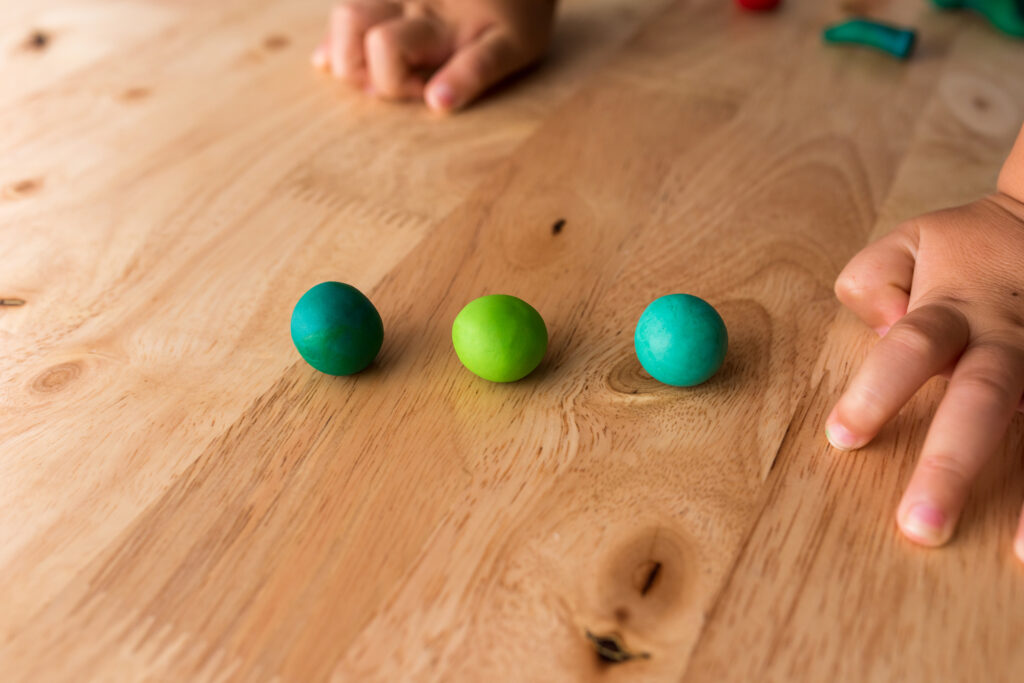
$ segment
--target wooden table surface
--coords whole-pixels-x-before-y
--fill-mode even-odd
[[[1010,550],[1024,485],[1024,422],[1019,415],[1004,448],[983,473],[953,543],[941,551],[916,548],[897,533],[893,513],[943,386],[933,381],[871,447],[844,456],[826,446],[822,421],[874,337],[832,297],[832,281],[852,253],[905,218],[988,192],[1024,117],[1024,44],[1004,39],[975,17],[935,12],[927,2],[862,1],[860,10],[920,28],[920,51],[906,64],[864,49],[823,46],[820,27],[844,16],[835,1],[790,0],[774,15],[746,14],[724,0],[567,0],[552,55],[545,66],[460,116],[438,120],[418,105],[387,105],[351,93],[307,66],[328,9],[322,0],[0,0],[0,297],[27,301],[0,313],[0,679],[20,680],[667,681],[1019,681],[1024,670],[1024,573]],[[646,302],[673,291],[695,292],[721,309],[732,343],[724,371],[704,386],[683,390],[660,385],[641,372],[632,350],[632,329]],[[350,282],[371,295],[385,321],[385,347],[373,368],[350,379],[319,375],[297,357],[287,331],[292,305],[306,288],[330,278]],[[450,347],[450,322],[467,300],[495,291],[523,296],[543,313],[552,337],[547,359],[537,373],[514,385],[491,385],[463,370]],[[597,651],[617,647],[634,659],[608,664]]]

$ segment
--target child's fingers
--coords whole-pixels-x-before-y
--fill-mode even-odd
[[[446,112],[461,108],[480,95],[490,86],[526,65],[530,58],[502,29],[495,28],[487,31],[470,43],[459,48],[454,55],[431,79],[427,85],[425,95],[426,103],[435,111]]]
[[[368,30],[375,25],[401,15],[402,7],[394,2],[366,0],[349,0],[338,5],[332,10],[330,24],[329,53],[332,73],[337,78],[354,83],[361,83],[365,75],[364,39]]]
[[[1024,389],[1024,353],[1019,340],[1015,343],[988,342],[972,344],[960,359],[926,438],[921,457],[899,507],[897,518],[903,533],[917,543],[932,546],[944,544],[952,534],[964,504],[970,486],[984,462],[996,448],[1006,432]]]
[[[414,71],[420,68],[437,67],[450,55],[450,45],[444,27],[424,16],[393,19],[376,25],[366,33],[365,50],[368,74],[375,93],[383,97],[395,99],[421,97],[423,89],[423,77]]]
[[[1020,561],[1024,563],[1024,507],[1022,507],[1019,523],[1014,543],[1014,551]]]
[[[928,379],[948,366],[966,346],[969,334],[968,323],[959,311],[946,305],[932,303],[916,308],[896,323],[871,352],[833,409],[826,422],[826,436],[834,447],[846,450],[861,447],[870,441]]]
[[[904,224],[881,239],[871,244],[856,255],[841,272],[835,283],[835,292],[840,301],[880,335],[884,335],[893,324],[906,314],[914,271],[917,234],[912,224]]]
[[[329,71],[330,67],[329,46],[327,39],[325,39],[313,52],[311,56],[311,63],[314,68],[321,71]]]

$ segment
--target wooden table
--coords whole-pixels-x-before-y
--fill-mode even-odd
[[[1024,481],[1022,419],[976,489],[955,540],[943,551],[917,549],[897,534],[893,513],[942,387],[931,383],[871,447],[847,456],[830,450],[821,434],[824,417],[874,336],[833,300],[832,281],[851,254],[904,218],[988,192],[1024,116],[1024,49],[973,17],[936,12],[925,2],[862,1],[860,10],[920,28],[920,51],[906,64],[864,49],[823,46],[820,27],[844,15],[834,2],[790,0],[774,15],[745,14],[723,0],[569,0],[549,63],[461,116],[436,120],[420,106],[370,102],[308,69],[308,53],[323,29],[326,5],[319,0],[2,0],[0,35],[0,296],[27,302],[0,310],[0,674],[3,680],[687,681],[1019,681],[1024,670],[1024,572],[1010,552]],[[646,302],[676,290],[696,293],[718,306],[732,334],[728,364],[712,382],[688,391],[661,386],[641,372],[632,350],[632,329]],[[305,288],[333,278],[368,291],[385,320],[385,347],[373,368],[351,379],[322,376],[298,359],[287,333],[291,307]],[[548,357],[536,374],[514,385],[491,385],[462,369],[449,345],[450,320],[467,300],[494,291],[520,295],[541,310],[552,334]]]

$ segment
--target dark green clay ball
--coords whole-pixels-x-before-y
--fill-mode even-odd
[[[347,284],[330,281],[315,285],[298,300],[291,318],[291,334],[293,342],[303,359],[316,369],[329,375],[350,375],[365,369],[376,357],[383,343],[383,325],[380,315],[368,298],[355,288]]]

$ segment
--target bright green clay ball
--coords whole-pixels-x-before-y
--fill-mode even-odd
[[[530,305],[518,298],[507,295],[486,295],[468,303],[455,318],[452,329],[453,346],[462,364],[473,373],[491,382],[513,382],[525,377],[539,365],[546,351],[548,337],[545,324],[540,314]]]
[[[376,357],[383,343],[383,325],[380,315],[368,298],[355,288],[347,284],[329,281],[318,284],[306,292],[296,304],[291,319],[291,337],[302,358],[316,369],[329,375],[350,375],[365,369]]]
[[[726,326],[717,311],[704,300],[688,294],[672,294],[657,299],[646,308],[637,325],[634,338],[636,354],[643,368],[658,381],[673,386],[695,386],[706,381],[720,369],[726,356],[728,341]]]

